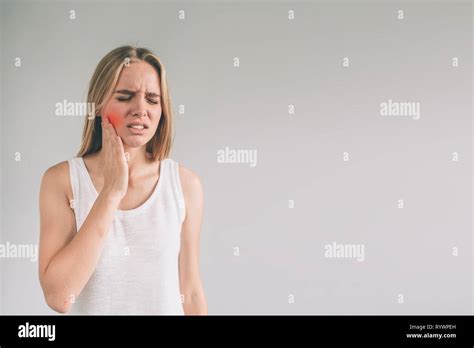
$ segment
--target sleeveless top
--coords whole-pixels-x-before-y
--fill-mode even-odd
[[[161,314],[184,315],[180,292],[178,258],[180,247],[180,234],[185,212],[184,199],[179,176],[178,163],[169,158],[161,161],[159,165],[159,178],[152,194],[145,202],[138,207],[130,210],[116,210],[113,221],[105,240],[101,255],[95,270],[79,296],[73,301],[70,314]],[[73,196],[73,207],[78,233],[98,195],[82,157],[76,157],[68,160]]]

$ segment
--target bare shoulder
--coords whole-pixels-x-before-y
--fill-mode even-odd
[[[191,197],[195,199],[202,199],[202,191],[203,191],[201,179],[195,172],[188,168],[180,164],[179,165],[179,172],[180,180],[184,196],[187,197]]]
[[[68,161],[62,161],[50,167],[44,172],[43,176],[46,180],[55,181],[62,181],[66,178],[65,177],[69,175],[69,165]]]
[[[65,194],[69,199],[72,195],[72,192],[70,184],[69,167],[68,161],[62,161],[50,167],[45,171],[43,175],[42,184],[43,188],[51,189]]]

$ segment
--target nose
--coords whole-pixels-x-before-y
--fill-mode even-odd
[[[147,115],[146,106],[146,101],[142,98],[137,96],[135,99],[135,102],[132,107],[132,115],[141,117]]]

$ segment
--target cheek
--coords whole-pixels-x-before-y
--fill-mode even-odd
[[[109,113],[105,115],[110,121],[115,128],[117,128],[121,126],[123,122],[121,118],[118,114],[113,112],[109,112]]]

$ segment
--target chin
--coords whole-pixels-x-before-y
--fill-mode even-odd
[[[132,139],[122,138],[123,144],[128,147],[131,148],[141,147],[147,144],[148,140],[144,138],[142,139]]]

